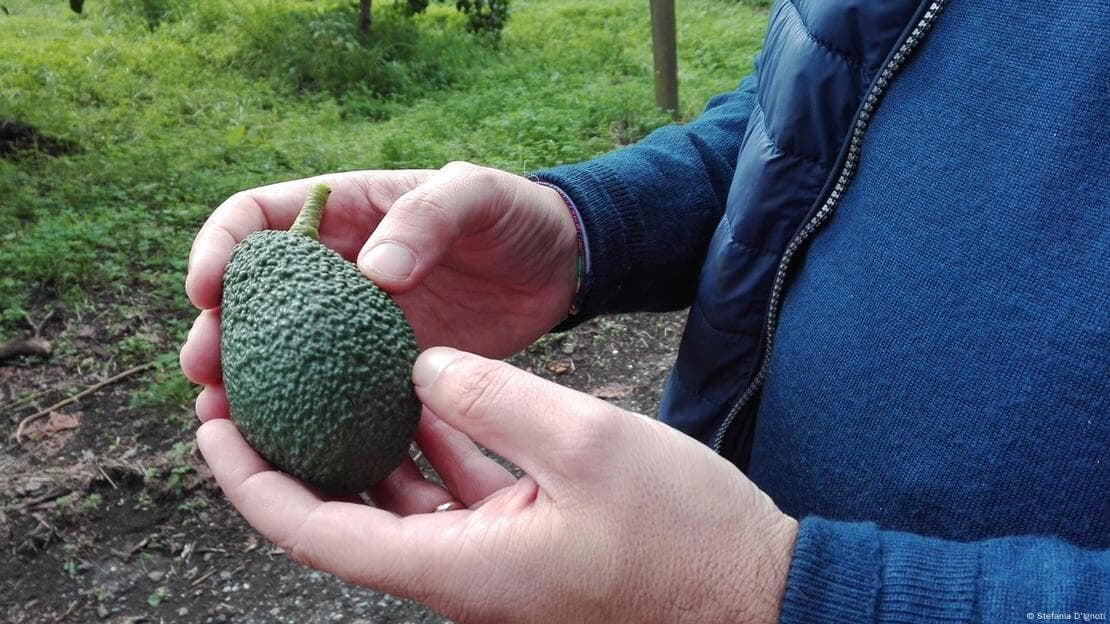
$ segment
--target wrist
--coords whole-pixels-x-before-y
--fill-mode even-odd
[[[578,314],[585,294],[588,280],[590,263],[588,242],[579,211],[568,195],[558,186],[540,180],[532,179],[545,195],[552,206],[560,206],[557,210],[561,215],[565,236],[559,238],[564,244],[559,257],[565,259],[558,264],[563,267],[560,274],[572,293],[565,308],[568,317]]]
[[[760,596],[760,600],[754,601],[751,622],[762,624],[773,624],[779,621],[783,597],[785,593],[799,525],[795,519],[780,513],[780,517],[765,532],[763,543],[765,550],[762,561],[754,565],[752,596]]]
[[[798,521],[776,510],[774,516],[765,522],[749,525],[730,550],[736,560],[729,567],[736,571],[727,590],[727,598],[722,601],[721,610],[713,616],[712,621],[733,624],[776,624],[779,620],[798,529]]]

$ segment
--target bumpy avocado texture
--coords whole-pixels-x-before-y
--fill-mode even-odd
[[[221,312],[221,353],[224,383],[232,418],[250,444],[275,467],[332,493],[359,493],[388,475],[405,457],[419,417],[419,405],[414,396],[409,375],[418,351],[413,333],[398,306],[352,264],[308,235],[281,231],[257,231],[237,245],[224,272]]]

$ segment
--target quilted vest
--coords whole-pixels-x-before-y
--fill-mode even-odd
[[[764,47],[756,63],[756,102],[739,152],[725,211],[711,240],[676,361],[665,388],[660,412],[664,421],[716,448],[743,468],[746,462],[764,357],[773,336],[776,308],[790,270],[790,258],[822,217],[821,210],[839,196],[854,167],[859,144],[851,139],[862,135],[869,115],[889,80],[929,30],[940,8],[937,2],[913,0],[777,0],[771,10]]]

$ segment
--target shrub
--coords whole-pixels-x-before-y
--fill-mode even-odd
[[[355,6],[344,5],[330,8],[301,7],[279,11],[273,7],[241,13],[236,29],[241,43],[233,63],[252,75],[269,78],[278,85],[291,87],[296,92],[319,91],[339,97],[349,93],[368,93],[376,97],[407,96],[414,97],[452,85],[466,77],[473,58],[489,53],[480,44],[448,24],[451,20],[436,15],[417,21],[406,18],[397,11],[385,12],[377,19],[369,36],[363,38],[358,31]]]

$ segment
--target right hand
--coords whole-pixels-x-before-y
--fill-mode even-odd
[[[350,172],[288,182],[237,193],[217,208],[193,240],[185,289],[192,303],[201,311],[180,353],[182,369],[191,380],[206,387],[197,400],[197,414],[203,420],[227,414],[220,367],[218,311],[223,271],[235,244],[259,229],[288,229],[312,185],[322,182],[333,188],[320,228],[320,241],[343,255],[392,296],[414,329],[419,348],[445,345],[499,359],[521,350],[563,319],[570,309],[576,286],[577,243],[573,220],[558,193],[519,176],[466,163],[452,163],[439,170]]]
[[[457,622],[543,624],[778,622],[798,526],[732,464],[695,440],[651,418],[634,414],[499,362],[448,349],[430,349],[418,358],[412,375],[416,395],[425,408],[415,437],[424,455],[442,478],[443,487],[425,479],[410,460],[370,492],[378,509],[357,499],[335,500],[274,469],[247,444],[232,422],[218,418],[201,425],[196,443],[228,499],[256,529],[298,561],[357,584],[417,600]],[[494,451],[526,472],[519,480],[480,451],[476,443]],[[453,499],[465,508],[434,514],[439,504]]]

